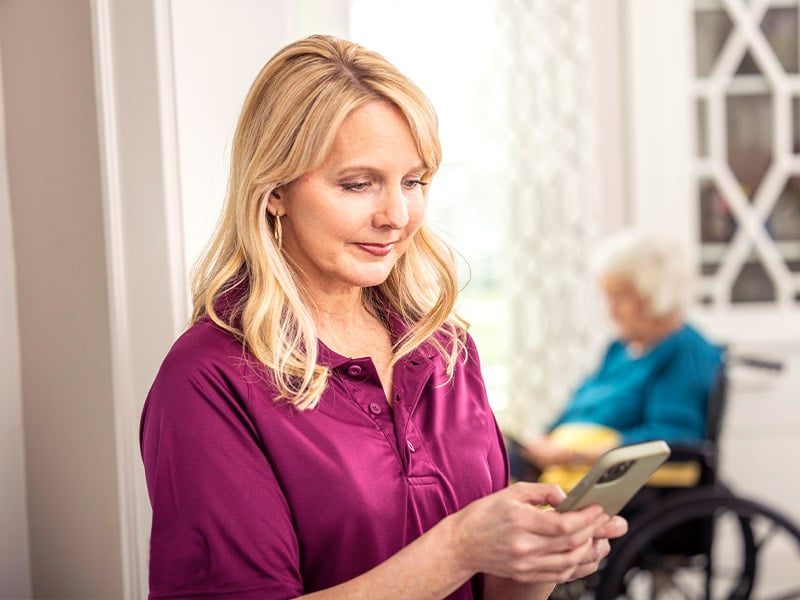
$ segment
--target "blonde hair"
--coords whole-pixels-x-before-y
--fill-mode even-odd
[[[300,409],[314,408],[325,389],[329,369],[317,364],[317,341],[315,325],[293,273],[270,232],[274,217],[267,213],[267,201],[271,192],[323,164],[339,127],[350,111],[374,99],[389,101],[404,114],[426,169],[423,178],[429,181],[442,162],[436,113],[423,92],[383,57],[356,44],[328,36],[314,35],[284,47],[264,66],[249,90],[234,134],[228,191],[220,224],[195,269],[192,283],[194,323],[206,316],[242,341],[247,350],[269,370],[280,396]],[[423,224],[383,284],[362,290],[363,300],[371,310],[380,311],[380,303],[389,303],[410,329],[395,345],[392,364],[427,341],[446,357],[448,374],[452,374],[457,357],[464,348],[464,324],[453,312],[457,291],[457,279],[452,250]],[[216,305],[225,293],[237,300],[221,314]],[[246,293],[234,295],[234,288],[246,288]]]
[[[632,228],[627,228],[620,231],[602,241],[596,250],[591,268],[597,276],[616,276],[628,280],[645,303],[646,310],[650,317],[659,318],[683,313],[688,302],[692,284],[692,274],[682,248],[676,241],[655,232]]]

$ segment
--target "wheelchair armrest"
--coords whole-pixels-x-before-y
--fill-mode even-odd
[[[705,441],[689,444],[670,444],[671,454],[669,458],[650,478],[648,485],[659,487],[692,487],[703,481],[712,480],[716,471],[717,461],[717,447],[712,441]]]
[[[716,444],[708,440],[704,440],[700,442],[689,444],[671,443],[669,444],[671,452],[668,462],[681,462],[698,461],[712,468],[716,463],[718,451]]]
[[[671,451],[670,458],[649,478],[648,485],[654,487],[679,488],[687,488],[695,486],[702,481],[704,473],[715,470],[716,460],[716,446],[709,440],[696,443],[688,444],[669,444]]]

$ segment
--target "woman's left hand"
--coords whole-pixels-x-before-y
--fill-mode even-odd
[[[583,558],[579,563],[573,575],[573,579],[578,579],[586,576],[596,571],[601,561],[610,552],[610,545],[608,540],[620,537],[628,532],[628,525],[626,520],[619,516],[613,516],[606,524],[601,527],[595,535],[591,544]]]

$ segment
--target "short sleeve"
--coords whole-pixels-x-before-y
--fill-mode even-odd
[[[292,515],[280,485],[247,412],[247,389],[234,362],[217,364],[211,359],[198,359],[196,353],[173,349],[162,366],[145,403],[141,423],[141,448],[153,514],[150,556],[150,598],[181,598],[274,599],[295,597],[304,591],[300,574],[298,544],[292,524]]]

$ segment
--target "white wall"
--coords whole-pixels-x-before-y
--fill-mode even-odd
[[[212,0],[171,0],[171,11],[178,156],[180,168],[180,188],[183,201],[183,217],[185,268],[187,273],[205,245],[216,223],[226,191],[229,149],[238,114],[250,84],[268,58],[288,41],[286,27],[289,17],[283,3],[254,0],[238,0],[232,3],[223,3]]]
[[[6,155],[2,84],[2,76],[0,72],[0,338],[3,342],[0,346],[0,598],[24,598],[30,595],[29,541],[28,537],[23,435],[19,340],[17,317],[16,286]]]
[[[8,198],[13,234],[13,255],[8,250],[9,237],[4,237],[3,261],[13,260],[19,337],[19,371],[8,378],[19,381],[22,401],[22,445],[12,449],[10,456],[19,456],[19,448],[24,449],[26,509],[30,563],[32,596],[70,598],[119,597],[121,589],[120,518],[116,472],[108,310],[98,144],[95,114],[90,1],[44,1],[36,2],[0,2],[0,29]],[[2,483],[2,488],[19,490],[19,480]],[[24,549],[13,561],[24,560]],[[20,440],[19,434],[3,441]]]
[[[326,33],[345,36],[347,27],[347,0],[237,0],[230,2],[215,0],[170,0],[178,155],[184,238],[183,250],[187,275],[211,235],[219,215],[226,190],[231,140],[246,93],[261,68],[276,51],[296,38],[313,33]]]

